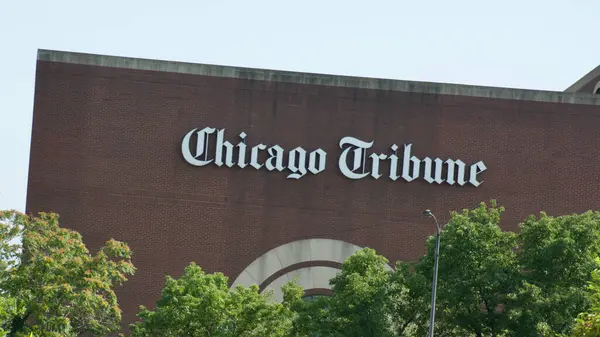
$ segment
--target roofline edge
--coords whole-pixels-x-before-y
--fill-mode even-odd
[[[600,95],[582,93],[506,88],[444,83],[410,81],[322,74],[251,68],[205,64],[103,55],[87,53],[38,49],[37,60],[42,61],[141,70],[166,72],[263,81],[330,86],[364,89],[389,90],[393,91],[488,98],[532,101],[556,103],[563,103],[593,105],[600,105]]]

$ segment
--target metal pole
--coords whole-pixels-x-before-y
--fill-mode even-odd
[[[431,309],[430,318],[429,337],[433,337],[435,316],[435,311],[436,295],[437,285],[438,265],[440,238],[441,231],[436,218],[429,210],[428,210],[423,213],[432,217],[435,222],[437,231],[435,252],[434,259],[434,269],[432,289]]]

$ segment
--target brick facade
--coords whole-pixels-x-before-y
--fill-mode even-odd
[[[600,208],[600,149],[600,105],[554,103],[262,81],[41,61],[37,65],[27,212],[52,211],[60,213],[63,225],[79,231],[93,252],[111,237],[128,243],[133,250],[137,274],[118,292],[126,324],[134,320],[138,304],[152,305],[158,297],[166,274],[177,276],[193,260],[209,272],[222,271],[233,280],[253,260],[270,249],[291,241],[309,238],[331,238],[373,248],[393,261],[415,259],[424,252],[424,240],[435,231],[430,219],[420,216],[423,209],[430,208],[442,222],[448,219],[450,210],[459,210],[493,198],[506,207],[503,227],[514,231],[523,217],[543,210],[556,215]],[[337,168],[340,139],[346,135],[375,142],[374,151],[386,152],[391,144],[413,143],[413,155],[460,159],[468,164],[483,160],[487,167],[481,187],[455,186],[367,178],[353,181],[342,176]],[[317,175],[308,175],[299,180],[286,179],[286,173],[219,167],[192,167],[181,156],[181,139],[190,129],[207,127],[224,128],[232,141],[244,130],[248,144],[277,144],[288,150],[300,145],[306,149],[323,148],[327,153],[327,170]]]

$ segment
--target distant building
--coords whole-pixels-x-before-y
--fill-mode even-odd
[[[591,71],[575,83],[565,90],[565,92],[574,93],[591,93],[600,94],[600,65]]]
[[[424,241],[435,231],[431,220],[421,216],[422,209],[431,209],[441,221],[448,221],[450,211],[476,206],[479,202],[495,199],[507,208],[502,226],[513,231],[525,216],[544,210],[556,215],[600,208],[600,98],[599,91],[600,66],[564,92],[555,92],[350,77],[162,61],[40,50],[38,54],[27,205],[27,212],[52,211],[60,213],[63,225],[79,231],[93,252],[111,238],[127,242],[133,249],[137,273],[119,293],[125,324],[133,321],[140,305],[152,305],[159,296],[167,274],[177,277],[192,260],[209,272],[223,271],[233,284],[255,283],[275,290],[286,281],[298,276],[309,296],[330,293],[328,282],[343,261],[360,247],[371,246],[391,261],[416,259],[424,253]]]

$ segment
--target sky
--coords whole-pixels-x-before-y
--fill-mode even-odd
[[[352,0],[306,0],[298,1],[264,0],[124,1],[0,0],[0,150],[4,159],[0,168],[0,209],[25,210],[37,49],[47,49],[166,60],[342,75],[562,91],[600,64],[600,27],[598,23],[600,0],[506,0],[493,2],[477,0],[423,0],[419,1],[385,0],[356,1]]]

